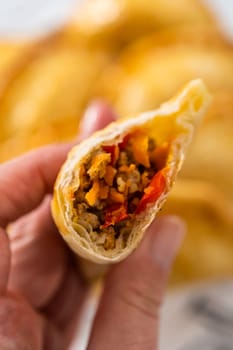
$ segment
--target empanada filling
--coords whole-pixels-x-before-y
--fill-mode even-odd
[[[150,137],[140,130],[135,130],[124,137],[123,141],[113,145],[104,145],[90,155],[82,166],[80,172],[80,185],[77,191],[74,192],[73,199],[74,214],[75,218],[89,223],[92,227],[91,238],[96,244],[101,246],[106,250],[113,250],[116,246],[117,240],[120,236],[125,246],[135,220],[135,216],[144,211],[149,203],[153,203],[159,198],[166,188],[166,182],[163,170],[165,166],[169,147],[168,142],[158,147],[154,139]]]

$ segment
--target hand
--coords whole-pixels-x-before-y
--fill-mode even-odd
[[[50,214],[50,196],[57,173],[71,145],[63,144],[41,148],[0,166],[0,277],[0,349],[8,350],[58,350],[67,349],[88,287],[83,280],[74,262],[74,258],[56,230]],[[107,276],[104,290],[94,322],[88,348],[97,350],[113,349],[155,349],[157,344],[159,315],[159,308],[162,301],[171,265],[184,235],[184,226],[177,217],[164,217],[154,221],[140,247],[126,260],[112,267]],[[103,127],[114,119],[113,112],[104,103],[98,103],[91,106],[84,117],[80,133],[82,138],[86,137],[96,130]],[[11,222],[8,236],[5,229]]]

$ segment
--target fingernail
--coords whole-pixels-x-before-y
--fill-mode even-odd
[[[91,135],[93,132],[103,128],[111,122],[115,120],[116,120],[116,116],[113,110],[109,104],[105,102],[100,100],[95,100],[97,101],[92,102],[87,109],[84,115],[84,117],[80,127],[80,134],[82,138],[82,139],[87,137]]]
[[[158,219],[154,222],[150,228],[154,231],[151,245],[153,258],[161,267],[166,269],[170,267],[174,260],[181,245],[183,241],[186,229],[183,221],[175,216],[165,216]]]
[[[95,128],[92,126],[95,126],[96,122],[96,121],[98,118],[99,113],[98,112],[98,108],[96,107],[96,103],[92,103],[86,110],[80,126],[80,132],[83,138],[87,137],[88,136],[92,133]]]

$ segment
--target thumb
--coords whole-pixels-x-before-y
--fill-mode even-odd
[[[0,248],[1,252],[0,257],[0,294],[4,293],[6,291],[8,279],[9,278],[10,266],[10,256],[11,258],[10,250],[10,246],[8,237],[5,231],[0,227]]]
[[[185,229],[183,223],[176,217],[170,216],[157,219],[150,227],[145,238],[139,248],[127,259],[111,269],[107,277],[105,287],[94,323],[89,345],[88,350],[110,349],[112,350],[119,349],[124,350],[135,349],[156,349],[158,334],[158,317],[160,305],[163,299],[167,281],[172,263],[180,246],[184,236]]]

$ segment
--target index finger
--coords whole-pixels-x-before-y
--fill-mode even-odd
[[[0,214],[0,226],[5,227],[11,222],[30,211],[39,205],[45,195],[53,190],[53,185],[60,167],[64,161],[68,151],[71,147],[71,144],[57,144],[43,147],[8,162],[0,166],[0,201],[1,205]],[[81,129],[81,135],[86,137],[98,129],[102,128],[115,119],[114,114],[108,105],[101,102],[97,102],[88,109],[84,117]]]

